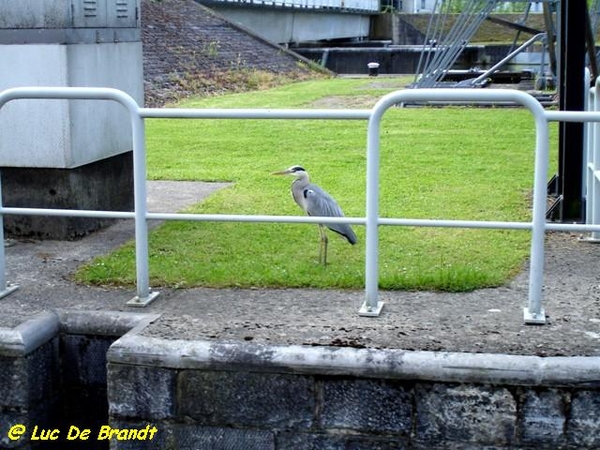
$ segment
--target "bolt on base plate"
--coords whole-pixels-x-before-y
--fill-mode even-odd
[[[378,317],[380,314],[384,305],[384,302],[379,301],[375,307],[373,307],[369,305],[367,305],[367,302],[364,302],[361,307],[358,313],[360,315],[358,316],[373,317]]]
[[[128,306],[139,307],[144,307],[151,303],[153,301],[159,296],[160,292],[158,291],[153,291],[155,292],[150,292],[148,296],[141,298],[143,297],[136,296],[132,299],[126,302],[127,307]]]
[[[544,309],[542,308],[539,313],[531,313],[526,306],[524,309],[524,323],[526,324],[541,325],[546,324],[546,317]]]

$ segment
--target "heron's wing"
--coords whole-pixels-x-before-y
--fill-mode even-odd
[[[344,213],[337,203],[326,191],[315,185],[309,184],[303,191],[303,196],[305,200],[306,212],[311,216],[336,217],[344,217]],[[327,227],[333,231],[338,233],[345,237],[351,244],[355,244],[357,240],[356,236],[349,224],[327,224]]]
[[[316,216],[339,217],[344,216],[343,212],[335,200],[325,191],[319,187],[311,184],[306,187],[303,191],[303,194],[306,206],[306,212],[312,216]]]

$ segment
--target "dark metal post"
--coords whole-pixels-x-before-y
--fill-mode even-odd
[[[586,35],[585,20],[587,12],[586,2],[581,0],[561,0],[560,6],[559,65],[559,84],[560,110],[577,111],[584,111],[585,89],[585,75]],[[582,184],[583,180],[583,160],[584,128],[582,123],[560,123],[559,134],[559,165],[558,170],[559,192],[562,196],[560,215],[560,221],[579,221],[585,219]]]

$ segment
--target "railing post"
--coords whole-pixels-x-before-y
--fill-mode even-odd
[[[4,236],[4,229],[3,220],[4,216],[1,212],[2,206],[2,198],[1,179],[0,175],[0,298],[4,297],[18,289],[18,285],[8,285],[6,277],[6,261],[5,257]]]
[[[532,227],[528,306],[524,308],[524,323],[529,324],[546,324],[545,312],[542,306],[543,272],[544,264],[546,221],[547,191],[547,178],[549,163],[548,158],[549,136],[547,117],[539,103],[534,103],[538,108],[528,107],[534,116],[536,127],[536,143],[534,177],[532,220]]]
[[[379,316],[384,304],[378,300],[378,237],[379,215],[378,209],[379,195],[379,161],[380,125],[382,116],[389,106],[384,102],[379,101],[374,107],[368,122],[367,137],[367,160],[366,183],[366,246],[365,269],[365,301],[358,312],[360,316]]]
[[[586,209],[586,224],[600,224],[600,183],[598,167],[600,163],[600,145],[599,141],[600,137],[599,130],[600,124],[596,122],[586,124],[589,130],[588,137],[586,144],[586,159],[584,162],[586,193],[585,191]],[[587,110],[595,112],[600,111],[600,76],[595,81],[594,87],[589,90],[590,93]],[[595,243],[600,242],[600,232],[593,231],[590,235],[582,240]]]
[[[144,119],[140,116],[139,109],[135,111],[129,110],[131,118],[133,150],[134,180],[135,229],[136,276],[137,284],[137,295],[126,304],[130,306],[145,306],[151,302],[158,296],[159,292],[151,292],[149,281],[149,259],[147,213],[146,165],[145,136],[145,132]]]

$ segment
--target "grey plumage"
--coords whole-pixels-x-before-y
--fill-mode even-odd
[[[309,175],[303,167],[299,166],[293,166],[286,170],[281,172],[275,172],[274,175],[291,175],[296,177],[291,186],[292,197],[295,201],[308,215],[318,217],[344,217],[343,211],[338,204],[325,190],[314,184],[310,183]],[[320,261],[326,264],[327,258],[327,244],[328,240],[325,231],[325,226],[331,230],[341,235],[352,245],[356,244],[358,238],[349,224],[319,224],[319,228],[321,237]]]

